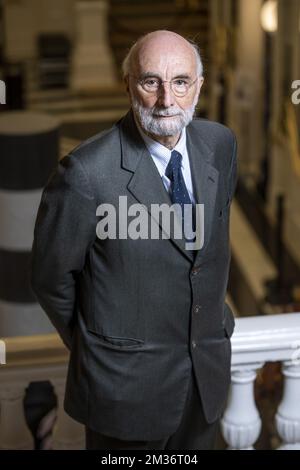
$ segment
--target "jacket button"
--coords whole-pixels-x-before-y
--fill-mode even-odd
[[[195,348],[196,348],[197,345],[196,341],[192,341],[192,347]]]
[[[199,313],[199,311],[200,311],[202,307],[200,305],[196,305],[194,308],[194,313]]]
[[[197,275],[199,273],[200,269],[199,267],[196,267],[192,268],[191,272],[193,276]]]

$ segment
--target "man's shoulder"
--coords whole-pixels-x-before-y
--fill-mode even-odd
[[[90,137],[83,141],[70,152],[73,155],[79,158],[96,153],[99,154],[99,150],[107,148],[111,146],[115,147],[116,143],[119,139],[119,132],[118,128],[117,123],[110,127]]]
[[[120,155],[120,139],[119,135],[118,122],[113,125],[113,126],[94,135],[83,141],[69,152],[65,157],[60,160],[60,164],[67,169],[71,174],[71,168],[74,175],[83,170],[90,178],[95,174],[99,174],[99,169],[109,167],[119,153]]]
[[[218,122],[204,118],[196,117],[191,121],[190,125],[192,129],[196,130],[198,135],[207,141],[213,141],[228,140],[228,139],[232,142],[235,138],[234,132],[230,128],[225,125]]]
[[[210,150],[210,156],[209,156],[211,164],[220,171],[228,172],[232,161],[236,160],[236,146],[237,148],[235,133],[228,127],[218,122],[202,118],[197,118],[192,120],[189,126],[189,136],[194,146],[200,145],[203,152],[206,148]]]

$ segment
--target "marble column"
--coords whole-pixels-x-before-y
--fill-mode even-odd
[[[112,52],[109,47],[107,27],[107,10],[108,6],[106,0],[89,0],[85,1],[81,0],[76,2],[76,40],[72,59],[71,82],[72,89],[79,91],[94,91],[108,87],[113,87],[117,82]]]

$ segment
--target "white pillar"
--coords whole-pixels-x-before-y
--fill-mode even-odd
[[[261,420],[254,399],[254,383],[256,376],[256,369],[260,368],[262,365],[255,364],[251,369],[248,368],[235,371],[232,374],[232,381],[228,404],[221,422],[221,428],[224,439],[229,445],[229,449],[252,449],[260,433],[261,427]]]
[[[283,398],[278,408],[276,416],[276,425],[278,433],[283,442],[279,449],[290,450],[300,450],[300,365],[292,362],[286,362],[283,364],[284,386]]]
[[[76,41],[72,60],[71,87],[76,90],[87,91],[100,89],[106,87],[113,87],[116,83],[116,76],[112,53],[109,46],[107,28],[107,0],[82,0],[76,2]]]
[[[5,386],[0,386],[0,449],[11,450],[32,450],[34,447],[32,434],[28,428],[25,418],[23,402],[27,383],[6,383]]]
[[[65,380],[61,379],[52,381],[58,401],[58,405],[57,418],[54,427],[53,433],[52,448],[58,450],[68,450],[85,449],[85,439],[84,426],[81,424],[73,420],[64,410],[63,404],[65,389]]]

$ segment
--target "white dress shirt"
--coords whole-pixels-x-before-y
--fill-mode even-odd
[[[166,147],[145,134],[138,124],[137,125],[138,129],[157,168],[167,192],[171,191],[170,190],[170,186],[171,182],[165,174],[166,169],[168,164],[171,157],[171,150]],[[194,204],[195,200],[193,190],[191,175],[189,159],[186,144],[186,128],[184,127],[181,133],[181,135],[176,145],[173,150],[178,151],[182,156],[181,167],[183,176],[185,183],[187,189],[192,203]]]

